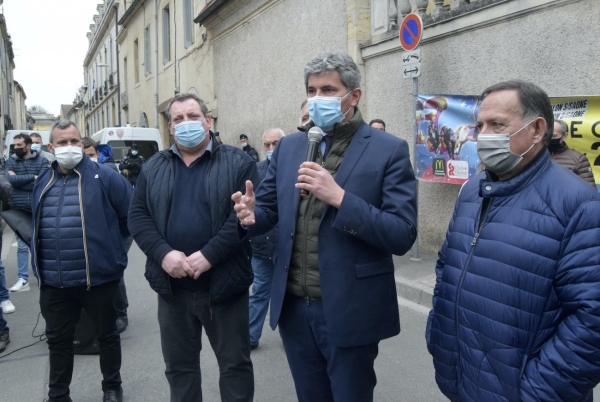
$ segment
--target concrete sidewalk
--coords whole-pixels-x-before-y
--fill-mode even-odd
[[[414,254],[412,250],[403,256],[394,256],[395,273],[396,285],[398,296],[428,308],[432,308],[432,302],[433,288],[435,285],[435,267],[437,256],[428,255],[420,253],[419,256],[421,261],[413,261]]]

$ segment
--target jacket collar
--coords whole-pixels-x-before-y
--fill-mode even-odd
[[[502,181],[498,180],[496,175],[491,172],[486,172],[486,178],[481,180],[479,184],[479,195],[486,198],[508,196],[518,193],[534,181],[545,171],[550,167],[551,161],[549,152],[544,148],[526,167],[515,176],[508,180]]]

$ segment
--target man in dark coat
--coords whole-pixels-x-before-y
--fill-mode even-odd
[[[33,230],[31,242],[33,270],[40,284],[40,308],[45,321],[50,363],[48,393],[50,402],[70,402],[70,385],[74,364],[73,347],[75,328],[83,308],[93,322],[100,349],[100,364],[102,375],[103,402],[121,402],[123,393],[120,374],[121,358],[120,339],[116,324],[117,316],[114,299],[127,262],[125,239],[129,236],[127,218],[132,189],[125,179],[112,169],[93,162],[83,153],[80,132],[72,121],[62,120],[53,124],[50,130],[49,148],[57,160],[40,176],[33,189]]]
[[[249,144],[247,135],[245,134],[240,134],[240,144],[242,148],[255,162],[259,162],[259,156],[257,151]]]
[[[147,257],[146,276],[151,286],[158,294],[158,321],[160,326],[162,351],[166,367],[165,373],[171,389],[171,402],[202,401],[200,362],[202,330],[204,330],[216,355],[220,371],[220,391],[222,401],[253,401],[254,379],[251,359],[248,323],[248,288],[252,282],[251,251],[248,241],[239,244],[237,237],[237,221],[230,195],[243,187],[246,180],[257,180],[256,165],[249,156],[238,148],[218,143],[210,134],[211,119],[206,104],[194,94],[182,93],[175,96],[167,108],[170,117],[169,128],[175,142],[170,149],[159,152],[144,165],[135,189],[130,211],[129,226],[136,242]]]
[[[546,147],[553,133],[553,109],[547,94],[535,84],[516,80],[493,85],[484,91],[477,121],[477,150],[486,171],[471,178],[461,189],[435,269],[437,278],[426,333],[427,348],[433,357],[436,381],[441,391],[453,402],[553,402],[592,401],[594,388],[600,379],[600,195],[586,183],[552,161]]]
[[[14,152],[6,162],[5,169],[5,174],[12,186],[13,190],[10,201],[11,209],[18,209],[30,212],[32,201],[32,191],[37,178],[49,168],[49,161],[37,152],[31,150],[33,143],[31,137],[27,134],[19,134],[13,137]],[[10,289],[11,292],[27,291],[30,289],[29,282],[29,246],[17,236],[17,250],[18,280]]]
[[[271,327],[278,326],[295,384],[299,402],[372,402],[376,378],[374,367],[379,341],[397,335],[400,330],[398,305],[392,254],[402,255],[410,249],[416,238],[416,181],[411,167],[407,142],[392,135],[370,127],[364,122],[357,106],[362,94],[359,69],[349,55],[337,52],[320,55],[305,66],[304,75],[312,126],[319,126],[326,134],[317,151],[316,162],[305,162],[308,138],[304,131],[289,135],[280,140],[274,152],[265,178],[254,195],[252,183],[246,182],[246,194],[237,193],[232,196],[240,223],[240,235],[252,236],[266,232],[279,223],[279,232],[271,297]],[[308,190],[308,196],[301,197],[300,189]]]
[[[143,156],[139,154],[139,147],[137,144],[133,143],[127,155],[124,159],[119,165],[119,169],[124,176],[128,179],[132,186],[135,186],[143,164],[144,164],[145,160]]]
[[[568,169],[590,184],[592,186],[596,189],[596,185],[592,169],[587,156],[573,149],[569,148],[565,141],[567,136],[567,124],[562,120],[555,120],[553,126],[554,130],[548,146],[552,160]]]

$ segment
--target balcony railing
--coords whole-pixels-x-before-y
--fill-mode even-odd
[[[128,98],[126,90],[125,92],[121,93],[121,106],[123,110],[127,110],[128,108]]]

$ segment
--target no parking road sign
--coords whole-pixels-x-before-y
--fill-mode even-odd
[[[399,37],[402,48],[407,51],[414,50],[418,45],[420,41],[422,36],[423,26],[421,18],[418,14],[414,13],[410,13],[403,20],[400,27],[399,33]]]

